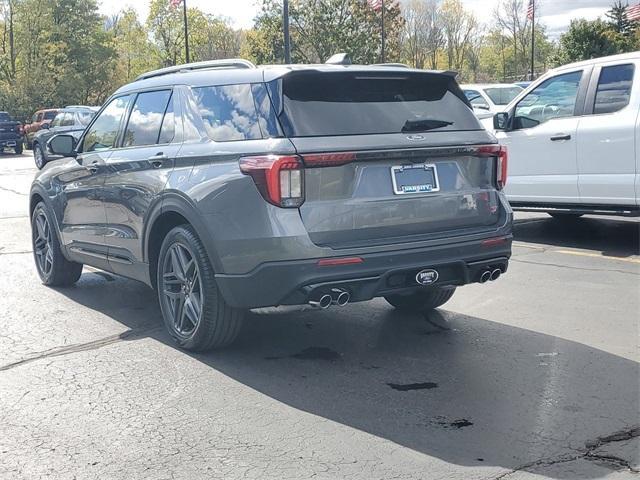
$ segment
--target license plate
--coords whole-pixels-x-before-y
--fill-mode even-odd
[[[8,141],[7,140],[6,145],[10,147],[15,146],[16,146],[16,142],[14,141]]]
[[[439,186],[436,166],[432,164],[420,164],[416,165],[404,165],[391,167],[391,171],[394,193],[398,195],[409,194],[430,193],[439,191]]]

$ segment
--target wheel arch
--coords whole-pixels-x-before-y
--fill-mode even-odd
[[[196,209],[189,200],[179,195],[168,195],[159,202],[158,207],[150,214],[145,233],[143,248],[143,259],[149,266],[149,276],[152,286],[156,288],[157,265],[162,242],[169,231],[179,225],[188,224],[193,228],[205,247],[210,260],[215,271],[220,272],[220,262],[210,234]]]

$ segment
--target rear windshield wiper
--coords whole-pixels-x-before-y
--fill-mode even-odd
[[[408,132],[414,132],[431,130],[441,128],[452,125],[453,122],[431,119],[423,119],[421,120],[407,120],[401,130],[403,133]]]

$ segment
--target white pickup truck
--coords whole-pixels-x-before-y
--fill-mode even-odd
[[[640,216],[640,51],[571,64],[550,71],[532,84],[512,101],[503,111],[483,121],[487,129],[493,130],[500,143],[508,147],[509,161],[509,173],[506,193],[511,204],[516,210],[535,210],[547,212],[555,216],[570,215],[578,216],[586,213]]]

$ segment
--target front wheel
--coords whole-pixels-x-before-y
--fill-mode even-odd
[[[384,297],[386,301],[397,309],[415,312],[425,312],[432,310],[441,306],[451,299],[456,290],[455,286],[445,288],[439,287],[435,287],[424,290],[420,290],[408,295],[395,294]]]
[[[44,152],[42,148],[39,143],[38,145],[37,143],[33,145],[33,150],[34,160],[36,165],[38,169],[42,169],[46,163],[46,158],[44,154]]]
[[[69,286],[74,284],[81,276],[83,265],[66,259],[62,253],[61,246],[53,225],[52,216],[44,203],[40,202],[36,205],[32,217],[32,245],[37,271],[43,284],[50,286]]]
[[[211,264],[203,244],[191,226],[183,225],[171,230],[164,239],[160,252],[157,271],[157,286],[160,305],[165,325],[170,334],[180,347],[193,351],[205,351],[226,346],[232,343],[239,334],[243,318],[243,312],[227,305],[217,286]]]

